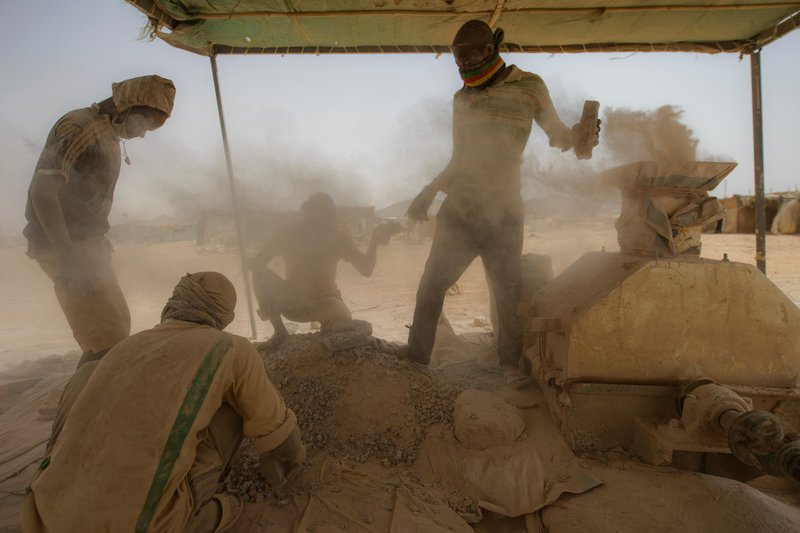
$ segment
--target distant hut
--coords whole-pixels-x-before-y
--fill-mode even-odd
[[[737,195],[733,197],[725,198],[719,200],[726,209],[724,217],[718,221],[715,222],[715,228],[711,229],[704,228],[705,231],[720,233],[738,233],[738,218],[739,200]]]
[[[800,199],[796,198],[789,198],[781,204],[779,209],[771,224],[771,233],[776,234],[795,234],[800,232]]]
[[[715,228],[704,228],[704,230],[725,233],[755,233],[755,196],[734,195],[734,197],[724,198],[720,200],[727,210],[726,214]],[[771,227],[781,205],[791,193],[772,193],[765,196],[766,228]]]

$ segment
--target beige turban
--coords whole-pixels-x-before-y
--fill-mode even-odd
[[[112,84],[112,99],[117,112],[121,113],[134,106],[144,106],[159,110],[169,116],[173,107],[176,90],[172,81],[155,75],[150,75],[130,79]]]
[[[200,272],[185,275],[176,286],[162,313],[162,322],[168,319],[184,320],[208,325],[221,330],[232,322],[237,298],[234,286],[224,275],[216,272]]]

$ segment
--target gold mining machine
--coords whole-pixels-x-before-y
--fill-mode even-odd
[[[603,177],[622,189],[622,211],[616,223],[620,252],[587,252],[531,298],[527,312],[526,359],[547,400],[552,415],[569,445],[578,453],[624,449],[650,465],[664,465],[743,480],[752,479],[761,472],[800,482],[800,436],[790,430],[800,425],[800,309],[754,266],[728,260],[699,258],[702,226],[720,218],[725,210],[709,193],[736,165],[716,162],[659,163],[641,162],[607,171]]]

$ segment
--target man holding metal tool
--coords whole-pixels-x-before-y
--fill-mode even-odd
[[[481,256],[496,301],[498,324],[496,333],[498,353],[509,385],[522,386],[530,381],[521,372],[518,365],[522,349],[522,329],[516,310],[521,291],[521,256],[524,218],[520,170],[522,156],[535,121],[548,136],[550,146],[566,151],[573,147],[585,153],[586,145],[597,145],[600,121],[590,120],[590,136],[584,135],[585,126],[566,127],[559,118],[544,82],[539,76],[505,64],[498,51],[504,37],[501,29],[493,30],[482,20],[470,20],[461,27],[454,38],[452,49],[464,85],[453,97],[453,154],[447,167],[414,199],[407,214],[411,220],[426,220],[429,207],[439,190],[448,194],[438,213],[433,243],[418,290],[413,321],[409,335],[408,359],[428,365],[446,290],[456,282],[475,257]]]
[[[252,262],[254,290],[259,304],[258,314],[264,320],[270,320],[274,330],[273,338],[258,346],[261,351],[278,347],[289,334],[282,320],[282,315],[296,322],[319,322],[325,332],[335,323],[352,319],[350,311],[343,301],[336,280],[339,260],[349,261],[364,277],[370,277],[376,265],[378,245],[387,244],[392,236],[401,231],[400,225],[389,223],[378,226],[374,231],[366,253],[360,251],[350,235],[338,226],[336,205],[331,197],[324,193],[314,193],[302,204],[300,221],[279,228],[264,244],[259,254]],[[284,256],[286,275],[284,279],[269,268],[269,262],[276,256]]]

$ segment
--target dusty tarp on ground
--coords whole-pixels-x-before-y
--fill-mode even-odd
[[[337,531],[392,532],[486,531],[524,531],[526,522],[530,533],[540,533],[545,526],[550,533],[644,531],[724,531],[734,533],[757,531],[784,533],[797,530],[800,521],[795,490],[781,490],[780,501],[741,483],[703,475],[640,465],[609,457],[577,460],[580,471],[602,478],[605,484],[577,496],[564,494],[553,504],[511,522],[492,515],[475,525],[480,516],[461,493],[453,492],[426,477],[422,459],[417,459],[418,468],[402,461],[391,468],[372,461],[336,458],[337,447],[326,446],[324,454],[313,454],[302,475],[308,488],[289,496],[285,503],[268,494],[257,503],[246,503],[243,518],[234,531],[317,532]],[[27,448],[20,438],[27,437],[41,458],[51,422],[35,419],[53,407],[52,399],[74,368],[76,356],[38,361],[37,366],[18,369],[0,385],[0,427],[4,440],[2,444],[4,453],[16,444],[18,452]],[[303,383],[275,382],[296,390],[295,401],[312,400],[315,393],[309,386],[335,368],[352,375],[352,365],[358,365],[362,376],[381,374],[378,381],[385,384],[399,382],[411,392],[416,384],[428,386],[430,377],[438,372],[379,357],[376,364],[368,363],[375,353],[321,358],[323,353],[307,349],[310,345],[302,340],[286,353],[286,363],[294,361],[303,372],[317,368],[319,372]],[[550,439],[557,439],[558,432],[536,417],[547,411],[537,397],[508,390],[505,400],[536,414],[529,422],[529,434],[517,444],[528,443],[540,450],[557,450]],[[0,501],[0,531],[19,531],[19,508],[23,492],[39,462],[36,457],[27,469],[1,483],[4,494]],[[483,370],[461,370],[466,365],[451,365],[449,372],[460,372],[458,379],[483,386],[489,381],[503,379]],[[541,485],[550,500],[577,480],[562,474]],[[554,462],[557,469],[575,461],[558,453],[551,457],[542,452],[543,464]],[[482,490],[490,494],[492,480],[499,481],[506,473],[489,468]],[[428,432],[435,452],[447,449],[438,442],[441,426],[433,425]],[[257,477],[257,459],[248,463],[249,476]],[[7,474],[18,469],[6,463],[2,464]],[[22,454],[12,452],[6,459],[22,458]],[[406,381],[410,371],[420,379]],[[319,336],[305,336],[320,345]],[[505,512],[516,512],[504,506]]]
[[[0,531],[19,531],[20,509],[25,491],[44,456],[46,443],[50,437],[53,417],[62,391],[74,371],[79,356],[77,352],[63,356],[53,356],[21,364],[5,372],[0,377]]]

